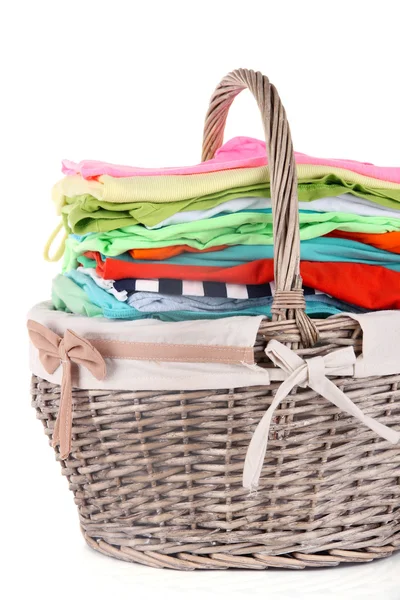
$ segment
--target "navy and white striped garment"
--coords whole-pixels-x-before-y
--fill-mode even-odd
[[[275,285],[273,282],[259,285],[249,285],[214,282],[205,282],[169,279],[134,279],[129,278],[114,281],[114,288],[119,292],[125,291],[129,294],[137,292],[154,292],[166,295],[209,297],[221,298],[242,299],[260,298],[264,297],[273,296],[275,291]],[[303,288],[306,295],[322,294],[323,293],[311,288],[304,286]]]

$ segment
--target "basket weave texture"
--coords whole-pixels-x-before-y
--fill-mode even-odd
[[[268,408],[280,382],[268,386],[225,390],[156,392],[73,390],[74,405],[72,454],[60,463],[74,495],[85,540],[95,549],[110,556],[155,567],[186,569],[266,568],[279,567],[299,569],[309,566],[333,566],[343,562],[362,562],[389,555],[400,545],[400,455],[398,446],[391,445],[310,389],[295,388],[276,411],[258,489],[250,493],[242,487],[243,460],[255,428]],[[234,97],[247,86],[253,93],[261,110],[269,155],[274,221],[276,293],[272,320],[262,321],[255,346],[256,364],[272,367],[263,350],[270,339],[281,341],[304,358],[322,356],[336,349],[351,345],[359,354],[362,334],[356,321],[342,315],[320,321],[305,316],[299,269],[299,237],[296,180],[291,140],[286,116],[275,89],[262,74],[240,69],[223,79],[212,98],[204,132],[203,159],[211,158],[222,142],[226,116]],[[400,375],[362,379],[332,377],[336,385],[368,415],[393,428],[400,430]],[[51,441],[60,401],[60,387],[34,375],[32,382],[33,405]]]
[[[85,538],[92,547],[110,556],[152,566],[182,569],[266,568],[270,566],[290,568],[337,565],[341,562],[362,562],[391,554],[400,544],[400,464],[398,448],[374,436],[372,432],[310,390],[296,389],[276,411],[258,491],[251,494],[242,487],[243,460],[254,429],[268,407],[279,383],[260,388],[190,392],[150,392],[73,390],[74,408],[72,454],[60,463],[75,497]],[[400,428],[400,376],[366,379],[334,378],[335,383],[364,411],[384,423]],[[32,384],[33,404],[50,440],[59,408],[60,387],[34,376]],[[359,347],[359,332],[354,320],[336,317],[317,323],[325,351],[350,344]],[[261,326],[255,350],[258,363],[267,365],[262,349],[271,337],[285,343],[299,338],[294,321],[275,323],[265,321]],[[299,355],[310,357],[321,353],[320,348],[298,350]]]

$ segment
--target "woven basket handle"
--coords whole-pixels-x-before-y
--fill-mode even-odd
[[[202,157],[203,161],[213,158],[217,149],[222,145],[227,115],[232,102],[241,91],[248,88],[254,95],[261,113],[264,128],[270,173],[273,222],[274,252],[274,273],[276,289],[272,310],[273,320],[295,318],[303,345],[307,347],[314,345],[318,339],[318,331],[313,323],[304,312],[305,304],[300,273],[300,243],[296,170],[291,135],[285,111],[275,87],[269,82],[268,78],[260,73],[245,69],[238,69],[224,77],[213,94],[205,120]]]

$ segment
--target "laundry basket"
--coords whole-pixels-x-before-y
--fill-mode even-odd
[[[53,439],[57,415],[64,410],[64,425],[71,416],[72,440],[68,457],[56,446],[56,454],[76,500],[83,537],[92,548],[112,557],[149,566],[188,570],[237,568],[262,569],[273,567],[299,569],[309,566],[334,566],[344,562],[363,562],[390,555],[400,545],[400,445],[386,440],[368,425],[372,419],[396,432],[400,431],[400,374],[355,377],[351,371],[329,370],[326,360],[336,352],[362,354],[363,328],[357,320],[345,314],[323,319],[310,319],[306,314],[299,268],[299,225],[296,172],[289,127],[277,91],[265,76],[242,68],[225,77],[214,92],[206,118],[203,145],[203,160],[211,159],[222,143],[227,112],[237,94],[247,87],[253,93],[261,113],[268,150],[274,223],[275,295],[271,319],[262,318],[254,344],[254,357],[258,367],[275,369],[266,348],[273,340],[295,357],[293,369],[304,367],[307,377],[294,385],[276,407],[266,434],[267,450],[262,462],[256,490],[243,487],[244,461],[257,426],[277,396],[282,380],[256,386],[197,390],[135,391],[135,380],[124,389],[72,389],[73,415],[59,405],[70,383],[65,376],[62,385],[36,373],[32,380],[33,405],[49,439]],[[314,390],[311,372],[315,367],[326,369],[323,377],[356,407],[350,415],[337,402]],[[63,362],[68,364],[68,343],[54,340]],[[64,435],[57,424],[56,442]]]

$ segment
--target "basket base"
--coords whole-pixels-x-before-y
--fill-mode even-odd
[[[95,539],[87,535],[82,528],[82,533],[88,545],[93,549],[107,556],[121,560],[151,567],[190,571],[195,570],[208,570],[247,569],[264,570],[269,568],[290,569],[299,570],[311,567],[333,567],[345,563],[365,563],[391,556],[398,548],[392,545],[377,547],[372,547],[364,551],[358,551],[338,549],[316,554],[305,554],[296,552],[279,556],[271,556],[258,553],[245,555],[237,555],[221,553],[202,555],[184,552],[170,555],[152,551],[144,552],[135,550],[127,546],[110,545],[102,540]]]

